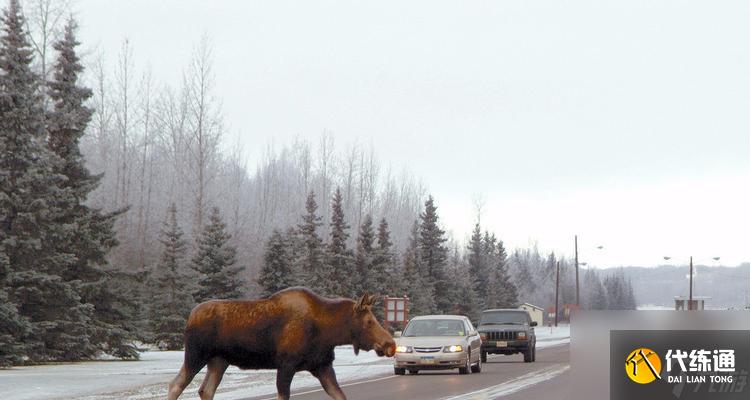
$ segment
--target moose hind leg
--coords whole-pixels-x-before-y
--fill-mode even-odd
[[[328,395],[335,400],[346,400],[346,396],[338,384],[334,369],[330,363],[317,368],[311,372],[320,382],[322,386]]]
[[[177,400],[184,390],[190,383],[194,377],[200,369],[196,370],[192,369],[188,367],[187,363],[183,363],[183,365],[180,370],[177,376],[170,382],[168,392],[168,400]]]
[[[212,400],[216,391],[229,364],[227,361],[219,357],[215,357],[208,362],[207,373],[201,386],[198,392],[201,400]]]

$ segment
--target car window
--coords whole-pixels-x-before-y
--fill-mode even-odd
[[[504,311],[497,311],[495,312],[485,312],[481,314],[480,325],[493,324],[506,324],[521,325],[530,323],[528,313],[524,312]]]
[[[464,320],[464,322],[467,328],[467,332],[470,332],[474,331],[474,327],[473,326],[469,320]]]
[[[414,320],[409,323],[402,335],[403,337],[426,336],[466,336],[467,333],[465,324],[460,320],[434,319],[423,319],[421,320]]]

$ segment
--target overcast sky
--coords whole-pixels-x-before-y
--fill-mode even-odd
[[[270,140],[282,145],[298,135],[315,139],[328,130],[340,145],[355,142],[372,146],[383,161],[398,167],[405,165],[424,180],[437,201],[444,225],[462,240],[475,222],[472,199],[481,194],[485,199],[484,225],[497,232],[510,248],[538,241],[541,248],[572,255],[574,234],[579,234],[581,259],[601,267],[660,264],[665,254],[684,260],[691,255],[704,262],[721,255],[723,266],[750,260],[750,84],[750,3],[745,1],[420,1],[293,1],[78,0],[77,8],[84,45],[101,49],[112,59],[127,36],[139,65],[149,64],[158,82],[176,81],[194,46],[205,32],[213,41],[218,95],[222,100],[225,119],[251,156],[251,165]]]

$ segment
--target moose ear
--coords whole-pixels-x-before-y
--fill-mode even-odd
[[[371,306],[371,303],[369,303],[370,295],[366,293],[362,295],[362,296],[356,303],[354,307],[355,311],[364,311],[369,307]]]
[[[365,305],[372,306],[378,298],[378,296],[376,295],[366,295],[367,299],[366,297]]]

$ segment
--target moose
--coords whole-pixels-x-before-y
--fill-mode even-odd
[[[366,294],[356,301],[344,298],[331,299],[322,297],[305,288],[296,287],[280,291],[265,299],[244,301],[212,300],[199,304],[192,310],[187,322],[184,337],[185,346],[184,361],[179,373],[169,385],[168,400],[176,400],[199,371],[207,364],[207,373],[198,392],[202,400],[212,399],[227,367],[233,365],[243,369],[276,369],[277,400],[289,400],[292,377],[299,371],[308,371],[316,377],[328,395],[335,400],[347,400],[338,383],[332,366],[335,346],[352,344],[355,352],[375,350],[378,356],[392,357],[396,350],[394,339],[377,321],[371,310],[376,297]]]

